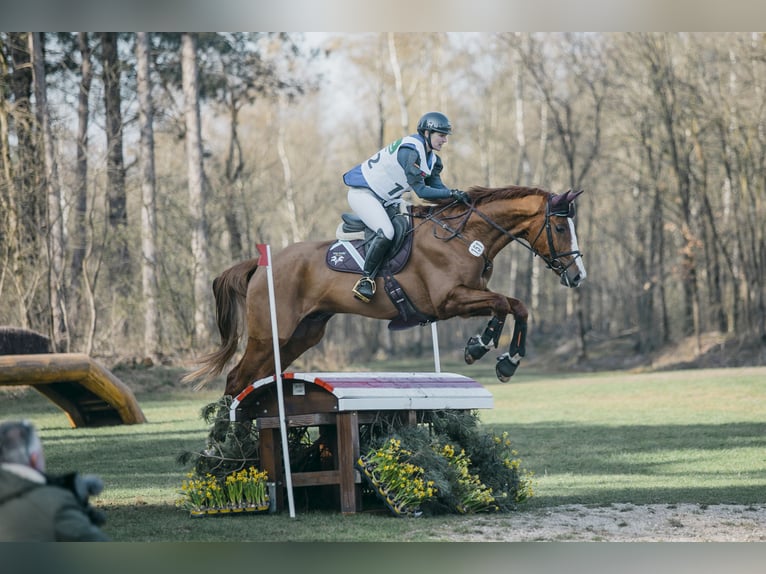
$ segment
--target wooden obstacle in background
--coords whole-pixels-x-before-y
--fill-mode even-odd
[[[354,372],[322,373],[284,373],[281,379],[287,428],[318,427],[320,436],[326,439],[329,468],[310,472],[291,472],[291,482],[294,487],[338,485],[341,513],[350,514],[361,510],[361,476],[353,465],[360,455],[360,426],[396,420],[412,425],[427,421],[431,412],[445,410],[489,409],[493,407],[493,396],[481,385],[472,379],[452,373]],[[268,472],[269,479],[278,485],[276,506],[279,511],[283,506],[285,479],[281,445],[276,377],[272,376],[254,382],[233,399],[230,409],[230,421],[254,421],[258,429],[261,469]]]
[[[92,427],[144,423],[146,419],[131,390],[108,370],[86,354],[68,353],[45,353],[41,354],[11,355],[0,356],[0,385],[30,386],[48,398],[64,411],[73,427]]]

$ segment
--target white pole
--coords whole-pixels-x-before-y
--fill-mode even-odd
[[[289,447],[287,437],[287,424],[284,407],[284,394],[282,386],[280,349],[279,348],[278,331],[272,267],[270,245],[260,243],[257,247],[261,255],[259,266],[263,266],[262,262],[265,257],[268,285],[268,290],[272,330],[273,350],[275,365],[275,378],[277,389],[279,416],[283,462],[284,460],[285,477],[288,499],[289,513],[291,518],[295,518],[295,513],[289,452]]]
[[[435,372],[439,373],[441,372],[440,359],[438,337],[436,322],[432,322],[431,325],[432,339],[434,356]]]

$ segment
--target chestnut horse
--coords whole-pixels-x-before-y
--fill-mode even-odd
[[[500,381],[508,381],[524,355],[528,310],[520,300],[488,290],[487,285],[492,273],[494,257],[512,241],[517,241],[542,258],[567,287],[577,287],[586,277],[573,222],[575,198],[583,191],[555,194],[536,188],[510,186],[502,188],[475,187],[468,190],[469,204],[447,200],[432,206],[413,206],[413,247],[410,259],[396,278],[416,310],[433,322],[455,317],[492,316],[483,333],[469,339],[465,349],[465,361],[470,364],[497,346],[507,314],[514,317],[514,331],[509,350],[498,358],[496,372]],[[283,370],[322,339],[328,320],[337,313],[349,313],[379,319],[395,319],[399,312],[383,291],[381,278],[376,279],[378,294],[370,303],[364,303],[353,297],[352,288],[358,277],[330,269],[324,260],[332,240],[290,244],[273,257],[272,267],[276,298],[281,366]],[[237,264],[224,271],[213,282],[217,320],[221,341],[219,349],[200,359],[200,368],[183,377],[185,381],[202,379],[200,386],[220,374],[237,350],[244,328],[247,333],[247,344],[239,363],[228,373],[225,394],[235,396],[254,381],[274,374],[275,370],[266,273],[255,258]]]

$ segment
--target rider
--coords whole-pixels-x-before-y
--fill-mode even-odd
[[[390,247],[394,236],[394,227],[385,208],[400,204],[403,193],[412,190],[423,200],[435,200],[449,198],[465,202],[469,201],[466,193],[456,189],[450,190],[443,183],[440,176],[443,166],[441,158],[433,152],[441,150],[453,130],[449,120],[443,113],[432,111],[422,116],[417,125],[417,134],[408,135],[388,145],[367,160],[345,173],[343,177],[344,183],[349,186],[348,201],[351,208],[370,229],[377,233],[368,246],[362,275],[353,288],[354,297],[364,302],[369,302],[375,294],[374,278]]]

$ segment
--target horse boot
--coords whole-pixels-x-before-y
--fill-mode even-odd
[[[356,298],[366,303],[370,302],[374,295],[376,290],[376,285],[374,279],[393,241],[386,238],[381,229],[378,229],[367,250],[363,270],[363,276],[357,281],[352,290]]]

